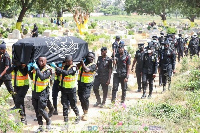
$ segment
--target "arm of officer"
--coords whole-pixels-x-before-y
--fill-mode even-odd
[[[62,70],[62,69],[57,67],[56,70],[56,72],[57,70],[59,74],[60,73],[64,76],[70,75],[74,75],[76,72],[77,68],[74,66],[68,70]]]
[[[10,62],[10,58],[6,57],[5,60],[5,69],[3,71],[0,75],[0,80],[1,78],[1,77],[5,75],[8,68],[9,68]]]
[[[127,67],[126,68],[127,74],[126,78],[124,80],[125,82],[129,82],[128,81],[130,70],[131,60],[129,56],[128,55],[127,63],[126,61]]]
[[[91,65],[92,66],[87,67],[83,61],[81,61],[82,66],[84,71],[87,72],[91,72],[96,71],[96,67],[97,68],[95,64]]]
[[[111,76],[112,72],[112,59],[110,59],[109,62],[109,75],[107,76],[109,76],[108,80],[106,84],[109,85],[110,83]]]
[[[173,73],[175,73],[175,69],[176,59],[176,55],[173,51],[172,62],[172,67]]]
[[[36,73],[41,80],[44,80],[50,77],[52,73],[51,69],[47,69],[46,71],[42,72],[41,73],[40,69],[36,69]]]
[[[9,67],[6,71],[7,74],[9,74],[14,70],[14,66],[13,65]]]
[[[133,71],[134,66],[136,62],[136,56],[133,61],[133,62],[132,66],[131,71]]]

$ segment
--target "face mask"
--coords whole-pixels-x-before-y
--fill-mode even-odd
[[[153,51],[149,50],[148,49],[148,53],[151,53]]]
[[[160,48],[164,49],[166,47],[163,46]]]

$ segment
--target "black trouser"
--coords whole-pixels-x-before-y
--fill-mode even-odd
[[[52,93],[53,105],[56,110],[57,110],[57,100],[58,94],[60,90],[59,89],[59,81],[58,80],[54,80],[53,88],[52,89]]]
[[[115,75],[114,73],[113,82],[112,96],[112,100],[110,101],[115,102],[116,96],[118,89],[119,83],[121,83],[122,94],[121,101],[122,102],[126,101],[125,100],[127,88],[127,82],[124,82],[125,77],[118,77],[118,76],[117,72]]]
[[[161,70],[162,72],[163,86],[166,86],[167,80],[169,84],[171,83],[172,69],[170,68],[165,69],[167,70]]]
[[[142,86],[141,82],[142,80],[141,74],[141,70],[140,70],[136,68],[136,71],[135,71],[137,79],[138,89],[139,90],[141,90]]]
[[[191,47],[190,50],[190,55],[191,57],[198,54],[198,48],[195,47]]]
[[[16,91],[15,100],[15,105],[17,109],[22,109],[19,111],[21,116],[25,116],[25,110],[24,99],[26,95],[29,88],[29,87],[30,86],[27,85],[23,86],[15,87],[15,93]]]
[[[61,92],[61,102],[63,106],[63,116],[68,116],[69,102],[70,102],[71,107],[75,113],[77,117],[78,115],[79,117],[79,111],[76,105],[77,101],[76,92],[76,88],[72,88],[71,90],[62,87],[61,90],[62,94]]]
[[[159,76],[159,85],[163,84],[162,79],[162,71],[160,71]]]
[[[15,105],[15,96],[13,94],[14,92],[11,80],[1,80],[0,78],[0,86],[4,83],[9,93],[12,94],[12,97]]]
[[[94,81],[94,85],[93,89],[97,100],[97,102],[101,103],[101,100],[99,92],[99,86],[101,85],[102,86],[103,94],[103,99],[102,104],[105,104],[108,92],[108,85],[106,84],[108,80],[108,76],[106,77],[102,77],[96,76]]]
[[[35,110],[36,115],[38,122],[39,125],[43,125],[42,116],[46,121],[47,123],[47,125],[50,120],[46,111],[45,112],[45,108],[46,108],[49,95],[48,89],[47,89],[43,90],[43,91],[39,93],[34,91],[32,91],[32,103]]]
[[[183,57],[183,50],[180,49],[178,52],[178,61],[180,61],[180,57]]]
[[[88,85],[84,84],[80,85],[79,83],[78,88],[78,92],[79,100],[80,100],[83,111],[86,110],[88,110],[89,106],[89,99],[92,86],[92,84],[86,84]]]
[[[142,76],[143,90],[143,94],[147,93],[146,92],[147,86],[147,79],[149,82],[149,95],[151,95],[153,90],[153,81],[154,77],[153,79],[153,74],[149,74],[143,73]]]

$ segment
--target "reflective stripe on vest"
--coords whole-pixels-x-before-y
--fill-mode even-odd
[[[41,92],[45,89],[47,89],[45,88],[49,85],[50,81],[50,76],[49,78],[42,81],[38,76],[36,81],[35,83],[36,72],[34,68],[33,73],[33,79],[32,86],[32,90],[36,92]],[[43,72],[50,68],[47,64],[41,71],[42,72]],[[34,90],[34,88],[36,85],[36,90]]]
[[[81,71],[82,67],[80,67],[79,71],[78,80],[84,83],[92,83],[94,80],[94,75],[95,71],[93,72],[87,72],[83,71],[81,78],[80,80]],[[95,63],[91,63],[86,66],[88,67],[94,64]]]
[[[76,87],[76,78],[75,73],[74,75],[70,75],[66,76],[63,78],[63,82],[62,87],[68,89],[70,89]],[[70,67],[69,65],[69,69],[68,67],[67,71],[71,69],[73,66],[72,64]],[[60,76],[60,80],[62,80],[62,73]],[[62,81],[61,83],[60,81],[59,85],[61,86]]]
[[[16,78],[16,86],[22,86],[29,85],[28,73],[26,76],[22,76],[24,75],[18,70],[17,69]],[[15,79],[15,73],[13,70],[11,74],[12,74],[12,84],[14,87],[15,83],[14,85]]]

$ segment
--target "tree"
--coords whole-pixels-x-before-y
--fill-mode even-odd
[[[16,27],[17,29],[21,31],[21,24],[25,15],[27,11],[34,7],[35,8],[39,7],[38,10],[41,10],[41,6],[39,5],[46,5],[43,3],[47,3],[50,1],[46,0],[2,0],[0,6],[0,8],[2,8],[6,7],[7,9],[11,9],[10,8],[18,6],[21,9],[17,20]]]
[[[194,20],[195,18],[200,16],[200,1],[198,0],[177,0],[177,5],[176,3],[177,8],[179,8],[181,12],[181,14],[182,14],[187,17],[190,21],[191,23],[191,27],[194,27]]]
[[[161,16],[161,20],[163,21],[164,26],[166,26],[167,25],[166,20],[166,15],[172,11],[174,4],[173,6],[174,1],[172,0],[126,0],[125,3],[125,11],[126,9],[127,13],[136,12],[139,14],[147,13],[148,14],[153,15],[157,15]]]

